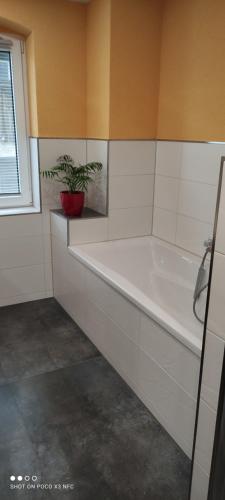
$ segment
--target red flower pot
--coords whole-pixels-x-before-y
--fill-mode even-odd
[[[84,196],[85,196],[84,192],[77,191],[77,192],[72,193],[68,191],[61,191],[60,194],[61,202],[63,210],[65,215],[70,216],[80,216],[83,209],[84,203]]]

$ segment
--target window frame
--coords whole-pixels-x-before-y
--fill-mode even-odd
[[[0,195],[0,211],[13,209],[13,211],[18,208],[18,212],[21,207],[31,207],[33,202],[32,191],[31,166],[30,157],[28,133],[29,116],[28,115],[28,106],[26,72],[26,64],[24,46],[24,42],[18,39],[0,34],[1,38],[11,42],[11,46],[4,48],[4,44],[0,49],[2,51],[10,52],[11,60],[11,71],[12,77],[13,95],[15,122],[16,143],[18,158],[18,162],[21,194]]]

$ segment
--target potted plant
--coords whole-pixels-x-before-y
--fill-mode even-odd
[[[61,203],[65,215],[72,216],[80,216],[84,205],[85,193],[87,190],[89,183],[93,181],[93,175],[102,169],[102,163],[97,162],[93,162],[82,165],[76,165],[73,159],[68,155],[62,155],[57,160],[57,165],[48,170],[42,171],[42,176],[47,179],[53,179],[66,185],[69,189],[60,192]]]

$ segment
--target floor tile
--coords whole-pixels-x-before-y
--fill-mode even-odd
[[[0,380],[3,384],[0,388],[0,482],[1,500],[22,499],[97,500],[187,500],[190,471],[190,461],[117,373],[101,355],[80,329],[52,298],[3,308],[0,329]],[[55,489],[48,491],[10,490],[10,474],[18,475],[37,474],[39,483],[65,486],[73,484],[74,490]]]
[[[11,382],[43,373],[49,372],[61,367],[72,365],[80,361],[92,358],[99,355],[99,351],[95,347],[62,308],[53,298],[36,301],[1,308],[0,341],[1,350],[0,359],[0,385],[6,382]]]

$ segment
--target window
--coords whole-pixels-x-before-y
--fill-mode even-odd
[[[21,42],[16,39],[0,36],[0,209],[22,207],[26,207],[32,205],[32,196],[29,153],[27,127],[27,113],[25,85],[24,56]]]

